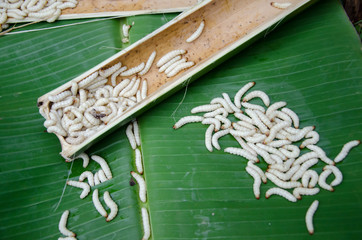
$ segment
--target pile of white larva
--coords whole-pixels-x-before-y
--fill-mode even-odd
[[[103,128],[109,123],[113,121],[137,104],[146,98],[148,86],[147,81],[140,78],[149,71],[156,57],[156,51],[152,51],[146,63],[143,62],[136,66],[127,70],[127,66],[123,66],[120,62],[107,69],[98,71],[93,73],[78,83],[73,81],[70,88],[56,95],[52,95],[47,98],[50,102],[48,111],[44,103],[38,103],[39,111],[46,120],[44,125],[49,133],[53,133],[63,137],[68,144],[73,145],[81,144],[84,140]],[[164,72],[169,77],[173,77],[183,70],[192,67],[195,63],[191,61],[187,61],[187,58],[181,57],[188,52],[182,49],[178,49],[169,52],[161,57],[156,64],[159,72]],[[202,21],[199,28],[187,39],[190,43],[199,37],[204,27],[204,21]],[[119,81],[118,77],[124,78]],[[111,85],[106,84],[110,81]],[[133,77],[131,80],[127,77]]]
[[[270,105],[269,97],[264,92],[257,90],[246,94],[249,89],[254,86],[255,82],[249,82],[236,93],[233,103],[228,94],[222,93],[223,98],[219,97],[212,99],[210,104],[199,106],[192,109],[191,113],[203,113],[203,116],[187,116],[180,119],[172,128],[176,129],[187,123],[198,122],[208,125],[205,135],[205,146],[211,152],[214,148],[221,150],[218,139],[230,133],[237,141],[242,148],[228,147],[223,150],[231,154],[239,155],[249,160],[247,164],[246,170],[254,179],[253,189],[255,197],[259,199],[261,182],[267,183],[267,178],[277,186],[269,189],[264,196],[268,198],[273,194],[279,195],[293,202],[300,200],[302,195],[316,195],[320,190],[315,184],[329,191],[334,191],[334,187],[340,184],[343,178],[342,173],[334,164],[343,160],[351,149],[359,144],[359,140],[348,142],[334,160],[329,159],[322,149],[316,145],[319,140],[319,135],[315,130],[315,126],[309,126],[299,129],[299,119],[296,113],[286,107],[287,103],[281,101]],[[306,224],[310,234],[314,233],[312,221],[313,215],[318,206],[318,200],[311,205],[306,215]],[[317,164],[321,160],[327,164],[320,175],[310,167]],[[255,164],[259,162],[258,155],[269,165],[265,172]],[[263,102],[267,109],[260,105],[248,102],[255,98],[260,98]],[[231,122],[228,118],[228,114],[233,114],[235,118],[241,121]],[[326,182],[327,177],[332,174],[336,177],[330,184]],[[306,149],[311,150],[300,155],[300,149]],[[302,141],[299,147],[292,143]],[[284,189],[293,189],[292,193]]]
[[[37,21],[37,20],[41,21],[45,20],[49,22],[53,22],[58,19],[61,14],[61,10],[68,8],[74,8],[78,4],[78,0],[2,0],[0,3],[0,25],[3,30],[9,26],[6,23],[9,18],[13,18],[18,20],[22,20],[26,18]]]

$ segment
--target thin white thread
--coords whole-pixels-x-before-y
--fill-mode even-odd
[[[56,207],[55,208],[53,212],[55,212],[59,206],[64,195],[65,190],[67,186],[67,182],[69,179],[71,172],[74,161],[72,161],[71,164],[71,166],[68,172],[68,174],[67,178],[65,182],[65,185],[64,185],[62,193],[60,198],[58,202]]]
[[[186,96],[187,91],[189,83],[191,79],[190,77],[189,79],[188,79],[185,81],[186,85],[184,94],[182,99],[181,100],[181,101],[173,112],[172,111],[171,117],[173,118],[174,122],[176,122],[175,115],[178,109],[182,104]]]

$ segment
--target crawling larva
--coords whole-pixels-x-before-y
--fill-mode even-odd
[[[80,196],[81,199],[85,198],[88,194],[90,192],[90,188],[89,184],[82,182],[70,180],[68,180],[67,183],[67,185],[79,188],[82,188],[83,190]]]
[[[261,176],[252,168],[248,166],[245,168],[248,174],[254,178],[253,189],[254,194],[257,200],[258,199],[260,198],[260,190],[261,180]]]
[[[259,105],[253,104],[246,102],[242,102],[241,104],[244,108],[254,110],[258,110],[264,113],[265,113],[265,111],[264,107],[263,107]]]
[[[334,190],[332,186],[326,183],[326,180],[328,177],[332,172],[333,171],[329,169],[325,169],[319,176],[318,183],[318,185],[322,188],[326,190],[331,191],[333,192]]]
[[[300,167],[299,165],[296,165],[291,168],[285,173],[279,171],[279,170],[271,168],[266,171],[274,175],[280,179],[284,181],[289,181],[294,174],[298,171]]]
[[[143,70],[145,66],[145,64],[143,61],[142,63],[136,66],[121,73],[120,76],[130,76],[135,74]]]
[[[294,161],[294,159],[289,159],[283,163],[282,161],[279,163],[267,166],[271,169],[276,169],[280,171],[285,172],[289,170],[290,168],[290,167]],[[271,157],[273,156],[272,154]]]
[[[234,104],[231,100],[228,94],[226,93],[222,93],[223,98],[224,98],[227,103],[235,113],[241,113],[243,112],[239,109],[241,108],[236,107]]]
[[[65,137],[68,135],[66,131],[62,128],[59,126],[51,126],[47,128],[47,132],[50,133],[54,133],[62,136]]]
[[[254,123],[252,119],[249,117],[241,113],[234,113],[234,116],[239,119],[243,122],[250,123],[248,124],[252,124]]]
[[[243,149],[239,148],[231,147],[227,147],[229,148],[225,148],[224,151],[225,152],[235,155],[238,155],[244,157],[250,161],[257,162],[259,161],[257,157],[255,155],[249,154],[251,153]]]
[[[146,202],[146,185],[145,181],[142,176],[138,174],[135,172],[131,171],[131,174],[133,177],[137,182],[139,186],[139,197],[142,202]]]
[[[94,178],[94,185],[97,185],[101,183],[100,179],[99,178],[99,172],[96,172],[94,175],[93,180]]]
[[[257,110],[255,110],[255,112],[258,116],[261,121],[270,129],[274,126],[273,125],[266,115],[262,112]]]
[[[281,102],[277,102],[269,106],[266,112],[266,116],[270,118],[271,119],[274,114],[274,112],[280,108],[281,108],[287,105],[287,103],[283,101],[279,101]]]
[[[302,185],[300,184],[302,183],[293,181],[287,182],[283,181],[272,174],[267,172],[266,174],[265,172],[266,177],[270,180],[276,185],[279,187],[286,189],[294,188],[299,187]]]
[[[62,101],[57,102],[52,105],[52,110],[56,110],[58,109],[67,107],[73,104],[75,99],[74,96],[70,96],[66,98]]]
[[[169,67],[173,64],[181,59],[181,56],[179,55],[175,57],[170,60],[159,68],[159,72],[163,72]]]
[[[143,170],[142,157],[141,151],[137,148],[135,150],[135,163],[137,170],[140,174],[143,174]]]
[[[187,116],[182,118],[174,124],[173,128],[176,129],[177,129],[188,123],[197,122],[202,122],[204,119],[204,117],[198,116]]]
[[[250,82],[245,85],[238,91],[234,97],[234,103],[236,107],[241,108],[241,99],[244,94],[252,87],[255,85],[255,82]]]
[[[266,136],[265,134],[261,134],[257,133],[252,136],[250,137],[245,137],[245,140],[248,142],[252,143],[256,143],[263,142],[265,140]]]
[[[100,165],[105,174],[107,178],[108,179],[112,179],[112,174],[110,169],[106,161],[101,157],[96,155],[92,155],[91,158]]]
[[[106,182],[108,180],[103,170],[101,168],[98,172],[98,176],[101,183]]]
[[[105,204],[110,208],[110,212],[107,217],[106,220],[108,222],[114,219],[118,212],[118,206],[113,200],[111,197],[109,192],[107,191],[105,191],[103,196]]]
[[[200,25],[199,26],[195,32],[185,41],[188,43],[189,43],[197,39],[201,34],[203,30],[205,25],[204,21],[201,21]]]
[[[315,158],[319,157],[318,156],[318,154],[314,152],[308,152],[304,154],[298,158],[296,160],[293,164],[294,165],[299,165],[310,159]]]
[[[256,133],[257,129],[252,125],[246,122],[239,121],[237,122],[232,122],[232,126],[235,130],[244,131],[254,131],[252,132]]]
[[[179,50],[174,50],[170,52],[169,52],[163,56],[161,58],[157,63],[156,66],[159,67],[160,67],[175,57],[179,55],[185,54],[186,52],[186,50],[181,49]]]
[[[77,238],[73,237],[59,237],[58,240],[77,240]]]
[[[137,147],[138,146],[142,145],[141,144],[139,129],[138,123],[136,119],[133,122],[133,131]]]
[[[139,75],[141,76],[147,73],[151,67],[154,60],[156,56],[156,51],[153,51],[149,57],[149,59],[148,59],[144,68],[140,73],[139,71]]]
[[[84,88],[91,84],[97,77],[98,76],[98,72],[94,72],[94,73],[90,75],[86,78],[84,79],[78,84],[79,88]]]
[[[94,205],[96,209],[103,217],[107,218],[108,216],[107,212],[106,211],[102,205],[99,199],[99,195],[98,191],[100,190],[96,189],[93,191],[92,200]]]
[[[122,80],[115,88],[114,88],[112,93],[113,97],[118,97],[120,93],[124,88],[130,84],[131,80],[127,79]]]
[[[310,131],[312,132],[309,132],[304,136],[309,139],[304,140],[300,146],[301,149],[309,145],[316,145],[314,144],[318,143],[319,139],[319,134],[315,131]]]
[[[323,169],[323,170],[327,170],[327,169],[332,171],[332,172],[335,176],[335,178],[331,183],[330,185],[332,186],[336,186],[340,184],[341,183],[343,179],[343,175],[341,171],[336,167],[331,165],[326,165]]]
[[[320,189],[318,188],[310,188],[298,187],[293,190],[293,194],[299,201],[302,198],[301,195],[315,195],[319,193]]]
[[[221,124],[219,120],[214,118],[206,118],[200,123],[207,125],[213,124],[215,128],[215,130],[214,128],[215,132],[219,131],[221,126]]]
[[[246,95],[243,99],[244,102],[249,101],[254,98],[257,97],[261,99],[263,101],[264,105],[268,107],[270,105],[270,101],[268,95],[262,91],[256,90],[257,91],[253,91]]]
[[[136,82],[136,78],[134,77],[127,86],[123,89],[122,90],[118,95],[118,96],[122,96],[121,97],[126,93],[130,91]],[[128,99],[123,99],[126,100]]]
[[[151,233],[150,226],[149,218],[147,209],[144,207],[142,207],[141,211],[143,226],[144,234],[142,240],[148,240],[150,236]]]
[[[213,133],[212,140],[212,145],[218,150],[222,149],[221,148],[218,142],[218,140],[219,138],[228,134],[229,134],[230,130],[231,129],[227,129],[219,131],[214,134]]]
[[[212,152],[213,151],[212,142],[212,134],[214,131],[215,127],[212,123],[207,129],[205,133],[205,145],[208,150],[208,151]]]
[[[265,183],[267,182],[267,178],[266,178],[265,174],[262,169],[257,166],[252,162],[254,161],[248,161],[247,166],[249,167],[259,174],[260,177],[264,184]]]
[[[129,37],[129,30],[131,27],[131,25],[123,24],[122,28],[123,36],[125,37]]]
[[[129,91],[125,92],[123,93],[125,94],[120,93],[119,95],[127,98],[128,97],[132,98],[133,95],[135,95],[138,89],[140,83],[140,79],[137,79],[132,87]],[[136,101],[136,99],[133,100]]]
[[[254,123],[260,130],[263,134],[269,135],[269,130],[267,126],[263,123],[255,112],[256,111],[254,111],[250,109],[245,109],[245,112],[250,116]]]
[[[315,129],[315,126],[307,126],[309,127],[304,127],[303,129],[298,132],[298,134],[292,135],[288,134],[290,135],[287,136],[288,140],[295,142],[296,142],[304,138],[306,134],[307,134]],[[308,145],[311,146],[313,145]]]
[[[147,85],[147,81],[145,80],[142,81],[141,92],[141,98],[144,99],[146,98],[147,94],[147,90],[148,86]]]
[[[264,143],[267,144],[273,141],[279,131],[284,128],[291,125],[289,124],[291,123],[285,122],[281,122],[277,124],[272,127],[269,132],[269,136],[265,139]]]
[[[111,82],[112,86],[116,86],[117,77],[122,73],[128,69],[126,68],[128,67],[124,66],[120,68],[113,73],[111,75]]]
[[[86,177],[88,179],[88,183],[91,187],[95,185],[94,182],[94,177],[92,173],[93,172],[87,171],[83,172],[79,177],[79,181],[82,182],[85,180]]]
[[[227,118],[221,115],[216,115],[214,118],[218,120],[224,124],[221,127],[221,129],[226,129],[230,127],[231,127],[231,121]]]
[[[316,211],[319,205],[319,201],[317,200],[315,200],[310,206],[307,211],[306,213],[305,220],[307,229],[309,233],[309,234],[313,235],[314,233],[313,218]]]
[[[285,113],[292,119],[294,126],[294,127],[298,129],[299,127],[299,118],[297,114],[295,112],[288,108],[285,107],[280,110]]]
[[[164,71],[166,75],[170,73],[174,68],[182,63],[188,62],[187,61],[187,59],[185,58],[183,58],[175,62],[165,69],[165,71]]]
[[[247,140],[247,138],[244,138],[248,141],[247,143],[253,150],[263,158],[266,163],[270,164],[274,164],[275,162],[270,156],[270,154],[266,151],[260,148],[253,143]]]
[[[192,110],[191,108],[191,113],[196,114],[194,113],[204,112],[208,112],[213,111],[221,107],[221,105],[219,104],[205,104],[207,105],[203,105],[195,107]]]
[[[101,70],[99,71],[99,75],[105,78],[107,78],[117,71],[121,68],[122,64],[121,62],[120,62],[116,64],[111,67],[109,67],[109,68],[105,70]]]
[[[291,144],[291,141],[287,140],[277,140],[273,141],[267,144],[267,145],[275,148],[282,147],[282,146]]]
[[[196,64],[195,63],[191,61],[183,63],[182,63],[178,65],[171,71],[167,74],[167,77],[172,77],[179,73],[181,71],[188,68],[189,68]]]
[[[273,2],[271,2],[271,6],[276,7],[274,8],[282,9],[282,10],[287,8],[292,4],[288,2],[283,3]]]
[[[283,197],[289,201],[294,202],[298,201],[297,200],[295,196],[294,196],[289,192],[283,189],[276,187],[272,188],[271,188],[266,192],[265,196],[267,199],[272,195],[278,195]]]
[[[54,96],[55,95],[50,95],[48,98],[48,100],[55,103],[56,102],[58,102],[62,100],[67,97],[72,95],[72,92],[70,91],[65,91],[63,92],[62,92]]]
[[[259,143],[258,143],[255,145],[262,149],[272,154],[274,154],[278,156],[282,159],[286,159],[285,155],[277,149],[273,147]]]
[[[219,108],[211,112],[205,113],[203,116],[206,118],[212,118],[218,115],[220,115],[224,117],[227,117],[228,116],[228,112],[223,108]]]
[[[297,146],[289,144],[290,145],[285,145],[281,148],[278,149],[288,158],[294,158],[298,157],[300,153],[300,149]]]
[[[67,229],[66,224],[67,226],[67,221],[69,214],[69,210],[65,210],[67,211],[64,211],[60,219],[58,227],[60,232],[64,235],[70,237],[75,237],[76,235],[75,233]]]
[[[314,165],[318,163],[318,159],[317,158],[313,158],[309,160],[302,164],[298,171],[293,175],[291,179],[292,181],[296,181],[300,179],[302,177],[306,170],[307,170]],[[299,166],[297,165],[296,165],[294,166]]]
[[[257,156],[257,153],[246,143],[245,142],[242,138],[237,136],[233,136],[237,141],[242,148],[247,151],[251,154],[255,156]]]
[[[230,105],[227,102],[224,98],[219,97],[212,99],[210,102],[210,104],[219,104],[223,107],[220,109],[223,109],[227,111],[227,114],[226,113],[225,118],[228,114],[228,113],[232,113],[234,112]]]
[[[318,179],[319,177],[317,172],[313,170],[308,170],[303,174],[302,179],[302,184],[304,188],[308,187],[309,188],[313,188],[318,183]]]
[[[132,130],[133,129],[133,125],[131,122],[131,125],[130,123],[126,129],[126,135],[129,141],[132,148],[132,149],[136,149],[137,145],[134,134]]]
[[[355,141],[351,141],[345,144],[342,149],[340,153],[335,157],[334,162],[337,163],[343,160],[348,154],[350,150],[354,147],[358,146],[360,144],[360,140],[353,140]]]
[[[244,137],[253,136],[255,134],[255,130],[246,130],[248,131],[237,130],[231,129],[230,132],[231,135],[235,137]]]
[[[330,165],[335,165],[335,164],[332,160],[327,157],[325,152],[319,147],[315,145],[308,145],[307,148],[315,152],[321,160]]]

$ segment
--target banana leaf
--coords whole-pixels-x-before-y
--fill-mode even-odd
[[[153,239],[309,239],[304,220],[305,212],[314,199],[318,199],[321,204],[314,217],[315,233],[313,239],[358,239],[362,233],[361,170],[361,147],[352,150],[346,159],[338,165],[344,175],[344,182],[333,192],[322,190],[317,196],[306,196],[295,204],[278,197],[255,199],[252,190],[253,179],[245,172],[246,159],[219,151],[207,152],[204,143],[205,126],[196,123],[187,125],[177,130],[172,129],[173,123],[183,116],[190,115],[190,110],[195,106],[207,103],[224,92],[233,97],[239,88],[249,81],[256,81],[255,89],[265,91],[270,97],[272,102],[285,101],[300,117],[302,126],[314,125],[320,136],[319,144],[331,158],[337,155],[344,143],[350,140],[361,138],[361,78],[362,74],[361,43],[339,2],[323,0],[286,23],[272,30],[263,38],[138,118],[140,126],[148,196],[148,201]],[[176,16],[175,14],[160,14],[139,16],[121,19],[104,19],[87,23],[88,20],[64,21],[52,24],[40,23],[20,30],[55,28],[0,37],[1,56],[0,61],[1,100],[0,123],[0,178],[1,182],[0,205],[0,239],[55,239],[61,236],[58,229],[58,223],[63,210],[70,209],[68,227],[78,234],[77,239],[141,239],[143,234],[137,186],[130,187],[130,171],[134,170],[134,155],[125,135],[125,127],[120,128],[87,151],[89,155],[96,154],[102,156],[109,162],[114,178],[98,186],[101,196],[107,189],[119,206],[118,216],[108,224],[95,210],[90,196],[80,200],[81,189],[64,186],[67,178],[75,180],[85,170],[95,171],[101,168],[92,160],[87,168],[83,169],[81,160],[76,160],[73,164],[64,162],[58,153],[61,149],[57,137],[46,132],[35,102],[38,97],[75,77],[127,46],[122,44],[120,28],[124,22],[136,22],[131,32],[130,42],[136,41]],[[221,147],[237,146],[237,142],[228,135],[219,140]],[[273,185],[268,183],[261,188],[262,195]],[[321,173],[323,165],[319,164],[312,168]]]

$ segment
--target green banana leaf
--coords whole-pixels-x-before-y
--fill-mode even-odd
[[[344,175],[344,182],[333,192],[322,190],[317,196],[306,196],[296,203],[291,203],[282,198],[274,197],[266,200],[262,195],[273,185],[268,183],[261,188],[262,198],[255,200],[252,190],[253,179],[245,172],[246,159],[218,151],[208,152],[205,147],[204,138],[206,127],[198,123],[189,124],[177,130],[172,129],[173,124],[183,116],[189,115],[193,107],[204,104],[226,92],[232,97],[246,82],[255,81],[254,89],[265,91],[270,97],[272,102],[283,101],[300,116],[302,127],[314,125],[321,137],[319,144],[332,159],[337,155],[344,143],[356,139],[361,139],[361,78],[362,74],[361,43],[339,2],[322,0],[288,22],[273,29],[263,38],[138,118],[140,127],[148,195],[148,201],[153,239],[309,239],[304,220],[305,212],[313,200],[318,199],[321,203],[314,217],[315,233],[313,239],[359,239],[362,232],[362,178],[361,147],[352,150],[346,159],[338,165]],[[175,14],[137,16],[123,19],[104,19],[100,21],[79,20],[57,22],[53,24],[39,23],[18,31],[54,28],[0,37],[0,99],[1,103],[0,120],[0,180],[1,184],[0,203],[0,239],[56,239],[61,236],[58,229],[58,223],[63,210],[70,209],[68,227],[78,234],[77,239],[141,239],[143,234],[137,185],[130,187],[130,171],[135,169],[133,152],[125,135],[125,127],[120,128],[87,151],[89,155],[96,154],[102,156],[109,162],[114,178],[97,186],[101,195],[108,190],[120,208],[117,217],[108,223],[95,210],[90,196],[80,200],[80,189],[64,186],[67,178],[76,180],[84,170],[96,171],[100,167],[92,160],[87,168],[83,169],[81,160],[76,160],[73,164],[64,162],[58,153],[62,150],[56,135],[46,133],[36,103],[38,97],[84,72],[128,45],[122,45],[120,28],[124,22],[136,22],[131,31],[130,41],[134,42],[173,18]],[[229,135],[220,139],[221,148],[238,145]],[[320,173],[324,164],[318,164],[312,168]]]

